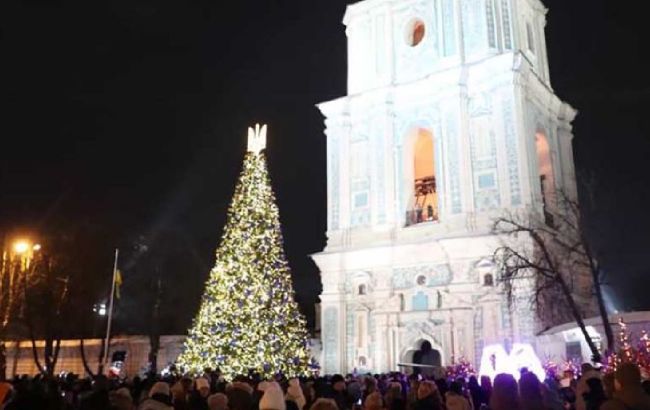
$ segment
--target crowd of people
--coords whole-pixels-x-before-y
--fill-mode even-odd
[[[255,377],[239,377],[228,383],[216,373],[208,372],[196,378],[174,376],[137,378],[130,380],[110,379],[100,376],[93,380],[80,378],[70,374],[61,378],[35,377],[19,377],[9,382],[0,382],[0,410],[287,410],[565,410],[650,410],[650,381],[642,382],[639,367],[628,364],[619,367],[615,373],[604,375],[589,365],[583,365],[581,378],[549,377],[542,381],[533,373],[523,369],[519,380],[508,374],[498,374],[493,381],[486,377],[478,379],[474,376],[442,379],[396,373],[381,375],[355,375],[290,379],[261,380]]]

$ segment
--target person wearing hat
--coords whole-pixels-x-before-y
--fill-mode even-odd
[[[282,390],[277,382],[269,382],[264,391],[264,393],[259,403],[259,410],[286,410],[286,405],[284,396]]]
[[[601,410],[650,410],[650,396],[646,394],[641,385],[641,374],[638,366],[631,363],[624,363],[616,370],[615,377],[615,386],[616,390],[612,399],[607,401],[601,406]]]
[[[167,383],[163,382],[156,382],[149,391],[149,398],[143,401],[141,405],[138,408],[138,410],[173,410],[172,404],[170,387]]]

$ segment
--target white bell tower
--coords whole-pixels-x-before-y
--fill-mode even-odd
[[[494,285],[495,272],[491,257],[499,242],[489,231],[494,218],[511,209],[528,208],[542,214],[559,188],[574,196],[576,191],[572,149],[572,121],[577,112],[554,94],[550,82],[544,33],[546,9],[539,0],[365,0],[348,6],[344,19],[348,41],[348,96],[318,105],[325,118],[327,143],[328,207],[328,242],[324,252],[314,255],[322,277],[321,312],[324,373],[366,369],[374,371],[397,370],[398,364],[410,360],[423,341],[429,341],[443,365],[462,355],[477,364],[483,347],[490,344],[532,343],[536,324],[530,312],[509,313],[504,299]]]

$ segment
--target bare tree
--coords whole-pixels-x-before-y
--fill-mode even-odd
[[[38,254],[31,245],[23,244],[28,247],[20,251],[8,250],[3,251],[0,263],[0,380],[4,380],[6,376],[6,366],[7,362],[5,342],[12,339],[17,341],[25,334],[24,324],[25,306],[26,308],[25,291],[29,285],[29,278],[34,266],[34,259]]]
[[[495,259],[499,265],[502,274],[501,279],[511,301],[519,283],[525,283],[529,286],[528,293],[542,322],[549,325],[568,320],[574,320],[580,329],[591,351],[594,361],[601,361],[601,353],[589,334],[584,321],[585,317],[589,312],[592,299],[595,295],[606,336],[608,349],[613,348],[614,338],[605,306],[602,289],[603,284],[601,268],[588,239],[579,204],[563,192],[559,192],[555,206],[546,208],[543,213],[532,210],[518,212],[511,212],[497,219],[493,226],[493,232],[502,237],[502,245],[495,252]]]
[[[31,341],[34,360],[40,372],[44,374],[52,375],[55,369],[59,354],[61,341],[64,336],[70,316],[68,312],[69,300],[68,296],[69,282],[69,273],[61,259],[45,252],[34,259],[32,267],[24,286],[25,309],[24,320]],[[40,360],[36,339],[41,337],[44,341],[44,348],[43,361]]]

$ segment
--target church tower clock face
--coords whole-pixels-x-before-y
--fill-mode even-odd
[[[552,93],[544,35],[546,10],[540,0],[362,0],[348,6],[344,19],[348,44],[348,95],[317,105],[325,119],[327,146],[327,249],[313,256],[321,272],[323,291],[321,295],[322,363],[324,373],[349,372],[362,364],[366,371],[381,372],[400,370],[424,340],[435,341],[433,349],[440,352],[443,367],[461,352],[471,363],[480,363],[483,347],[498,343],[532,343],[537,327],[533,310],[524,308],[509,313],[507,301],[500,294],[499,272],[482,268],[481,261],[490,260],[501,242],[490,232],[495,216],[531,209],[541,211],[552,204],[556,189],[575,193],[571,122],[577,112]],[[498,323],[497,328],[485,332],[483,323]],[[364,272],[364,281],[358,281],[358,272]]]

